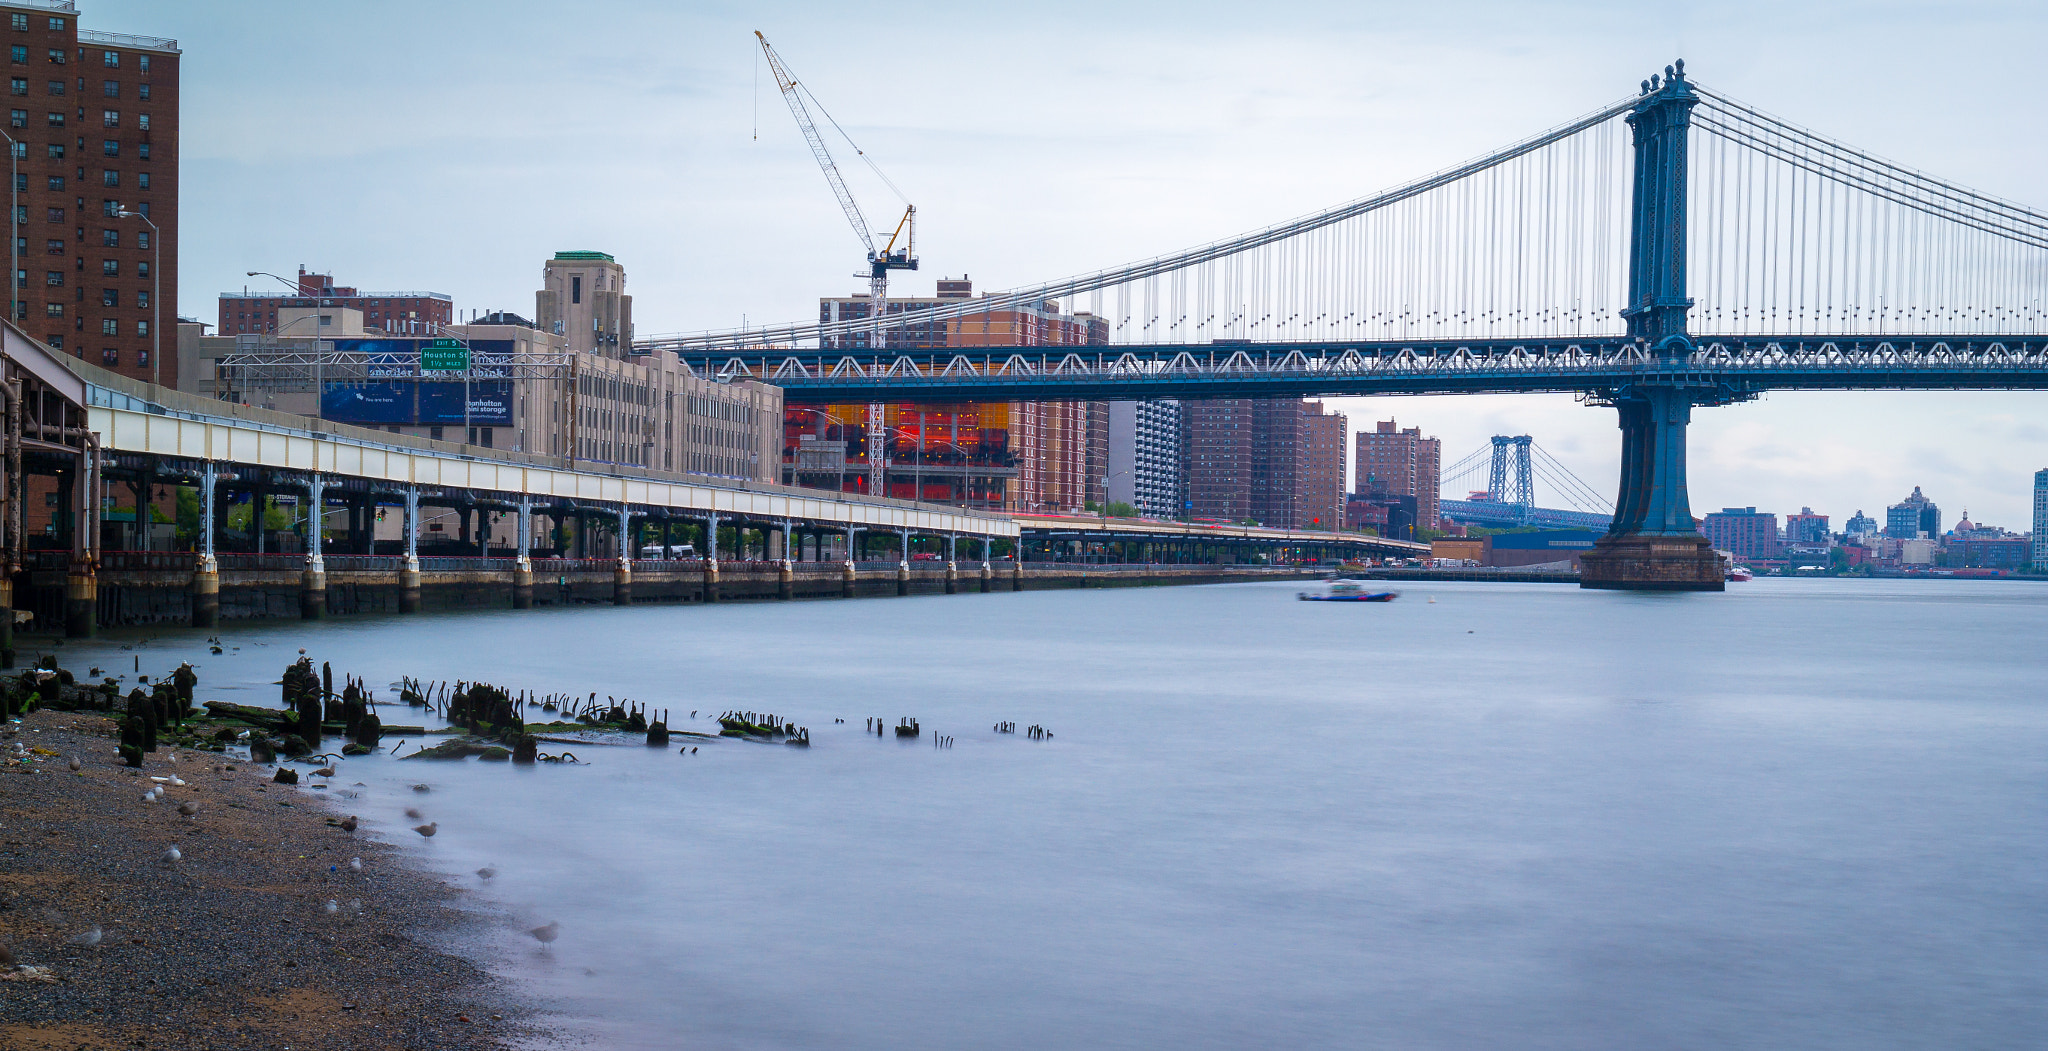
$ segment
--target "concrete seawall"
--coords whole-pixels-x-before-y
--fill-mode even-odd
[[[538,560],[531,562],[532,606],[758,601],[1112,587],[1139,587],[1269,580],[1313,580],[1328,576],[1326,569],[1200,564],[991,563],[985,580],[980,562],[917,562],[904,566],[895,562],[750,562],[720,563],[714,572],[702,561],[634,562],[623,576],[616,560]],[[106,567],[98,574],[98,625],[195,624],[195,572],[159,554],[150,566]],[[224,561],[217,575],[219,621],[305,617],[308,583],[302,559],[276,555],[251,568],[246,557]],[[515,608],[516,569],[512,559],[420,559],[417,608],[431,610]],[[400,558],[335,556],[326,559],[322,614],[403,613],[407,595]],[[23,628],[33,631],[62,630],[62,591],[49,583],[24,589],[19,608],[33,617]]]

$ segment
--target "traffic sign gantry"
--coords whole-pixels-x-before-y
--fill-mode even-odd
[[[467,346],[459,341],[446,339],[435,339],[421,349],[421,366],[422,371],[466,371],[469,367],[469,351]]]

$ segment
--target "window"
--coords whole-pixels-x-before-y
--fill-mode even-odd
[[[48,19],[48,29],[52,31],[61,32],[66,28],[66,21],[62,18],[53,18]]]
[[[138,204],[136,209],[140,215],[146,218],[150,216],[150,204],[147,202],[142,202]]]
[[[582,280],[580,275],[574,275],[572,278],[572,303],[576,304],[580,304],[581,300]]]
[[[64,81],[58,80],[48,82],[48,90],[50,95],[57,96],[63,96],[67,92]]]
[[[15,189],[18,191],[27,191],[29,184],[29,177],[25,174],[17,173],[15,177]]]
[[[433,440],[443,440],[443,427],[439,425],[430,426],[430,438]]]
[[[118,276],[119,272],[119,265],[117,261],[111,260],[103,260],[102,265],[102,272],[103,276]]]
[[[12,110],[10,113],[10,125],[15,128],[24,128],[27,124],[27,111],[21,110]]]
[[[145,290],[137,293],[136,300],[136,306],[139,308],[148,308],[150,304],[149,301],[149,292]]]
[[[10,85],[12,94],[17,95],[28,95],[28,83],[26,78],[16,78],[11,78]]]
[[[25,64],[27,60],[27,53],[28,49],[24,46],[13,46],[11,49],[11,61],[14,63]]]
[[[103,152],[105,156],[111,157],[115,157],[119,156],[120,148],[120,142],[117,140],[103,140]]]
[[[145,320],[137,321],[137,328],[136,335],[140,337],[147,337],[149,334],[149,321]],[[144,362],[146,365],[146,358]]]
[[[27,206],[16,206],[15,211],[14,220],[17,224],[28,222],[28,210]]]
[[[138,98],[142,101],[151,101],[151,86],[147,84],[138,85]]]
[[[65,155],[65,148],[63,144],[50,144],[47,151],[48,155],[51,159],[62,159]]]
[[[61,208],[47,208],[47,221],[54,223],[63,223],[65,220],[65,210]]]
[[[150,249],[150,231],[147,230],[137,231],[137,240],[136,247],[140,249]]]
[[[29,15],[17,13],[11,15],[11,28],[17,31],[27,32],[29,28]]]
[[[151,188],[151,174],[147,172],[138,173],[137,180],[138,189],[147,190]]]
[[[119,53],[112,51],[103,51],[103,65],[109,68],[118,68],[120,64],[119,61]]]
[[[54,128],[61,128],[65,126],[65,115],[61,112],[50,112],[47,116],[47,125]]]
[[[65,178],[62,176],[52,176],[48,178],[48,189],[55,191],[61,191],[65,189]]]
[[[150,275],[149,262],[138,262],[136,270],[136,277],[147,279]]]
[[[103,127],[116,128],[120,126],[120,114],[118,110],[103,110]]]
[[[114,307],[118,306],[119,298],[119,294],[117,290],[111,289],[103,289],[101,295],[101,306]]]
[[[102,361],[104,366],[110,367],[114,367],[118,366],[118,351],[110,348],[104,348],[102,352]]]
[[[66,51],[59,49],[49,49],[47,53],[48,61],[52,64],[63,65],[66,61]]]
[[[46,305],[46,316],[52,318],[62,318],[64,315],[64,304],[53,302]]]
[[[118,322],[113,319],[103,319],[101,325],[101,331],[104,336],[117,336],[119,332]]]
[[[120,187],[120,173],[116,170],[105,170],[103,173],[103,185],[109,187]]]
[[[140,159],[145,161],[151,159],[151,144],[146,142],[138,144],[137,154]]]
[[[107,98],[120,98],[120,85],[118,81],[103,81],[103,96]]]
[[[137,363],[138,367],[148,367],[150,363],[149,358],[151,353],[146,349],[142,349],[137,352]]]
[[[54,287],[60,287],[64,285],[64,275],[62,271],[50,271],[46,273],[46,285]]]
[[[102,203],[102,216],[110,218],[116,217],[120,209],[118,202],[111,199],[105,199]]]
[[[150,114],[138,114],[138,126],[139,130],[148,131],[150,128]]]
[[[65,254],[65,242],[59,238],[46,241],[46,248],[47,254],[56,255],[60,256]]]
[[[142,55],[138,57],[138,63],[140,72],[146,74],[151,71],[151,56],[147,55]]]

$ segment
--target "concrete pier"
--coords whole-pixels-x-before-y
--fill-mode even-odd
[[[220,615],[220,574],[217,559],[209,555],[201,558],[193,574],[191,582],[192,608],[191,625],[196,628],[213,628],[218,626]]]

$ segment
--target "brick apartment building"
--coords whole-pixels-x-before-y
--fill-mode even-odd
[[[1326,528],[1340,512],[1344,470],[1343,435],[1347,422],[1341,414],[1324,414],[1321,403],[1287,399],[1229,399],[1187,402],[1185,408],[1187,501],[1193,517],[1230,521],[1252,520],[1274,528]]]
[[[1440,519],[1441,439],[1423,437],[1419,427],[1399,428],[1395,420],[1377,421],[1374,430],[1358,432],[1356,443],[1354,491],[1361,494],[1382,494],[1414,497],[1415,524],[1418,529],[1435,530]]]
[[[157,369],[167,384],[177,377],[175,330],[158,332],[156,325],[175,325],[178,290],[179,50],[175,40],[81,29],[77,8],[68,0],[0,0],[0,32],[8,47],[9,128],[17,166],[14,199],[18,260],[15,317],[28,333],[53,348],[147,381]],[[161,360],[151,362],[160,337]],[[119,216],[124,209],[142,218]]]
[[[1782,547],[1779,534],[1777,514],[1759,511],[1754,507],[1724,509],[1705,515],[1701,525],[1701,532],[1715,548],[1742,558],[1777,558],[1781,553]]]
[[[336,285],[332,275],[313,273],[300,266],[296,278],[296,288],[291,293],[220,293],[217,334],[224,335],[263,334],[289,337],[314,335],[310,330],[279,332],[279,310],[316,307],[338,307],[362,311],[365,329],[392,335],[425,335],[454,322],[452,300],[448,294],[422,291],[362,292],[356,288]]]

